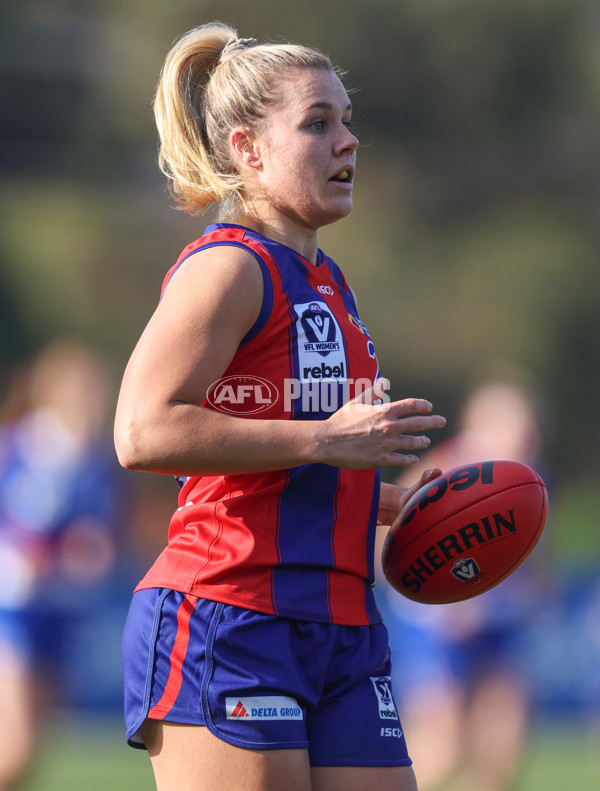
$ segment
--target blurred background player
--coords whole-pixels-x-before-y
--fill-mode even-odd
[[[402,701],[405,728],[411,747],[420,790],[442,789],[468,791],[505,791],[512,787],[527,743],[531,695],[526,673],[521,664],[520,644],[540,601],[539,555],[531,559],[503,584],[484,595],[452,605],[430,606],[411,602],[389,587],[380,573],[376,596],[389,626],[396,689],[404,691]],[[438,466],[444,471],[460,465],[488,459],[511,459],[529,464],[546,479],[541,457],[542,437],[538,403],[531,390],[517,378],[489,379],[471,391],[460,416],[458,433],[424,454],[418,466],[400,479],[404,484],[425,467]],[[386,532],[381,528],[378,540]]]
[[[0,789],[13,788],[26,774],[36,754],[37,735],[44,720],[44,710],[59,699],[69,625],[85,605],[85,592],[105,579],[113,565],[113,531],[118,503],[117,463],[106,439],[106,419],[111,382],[106,361],[96,352],[75,340],[65,339],[51,343],[15,375],[4,404],[0,429],[0,642]]]

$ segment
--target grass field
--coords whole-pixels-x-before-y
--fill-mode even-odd
[[[46,743],[30,780],[22,791],[152,791],[154,787],[150,765],[146,753],[126,747],[123,738],[122,725],[120,719],[78,719],[64,716],[56,719],[54,727],[47,734]],[[579,791],[600,791],[600,733],[591,734],[580,728],[562,729],[539,726],[534,731],[531,745],[520,781],[515,791],[565,791],[570,788]]]

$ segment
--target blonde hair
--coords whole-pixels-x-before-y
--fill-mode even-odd
[[[259,44],[254,40],[239,40],[235,30],[221,23],[212,23],[192,29],[178,40],[168,54],[163,67],[154,103],[155,118],[160,138],[159,165],[169,182],[169,189],[178,206],[190,214],[199,214],[211,204],[221,202],[221,216],[230,216],[243,201],[243,182],[235,166],[228,136],[229,131],[238,125],[257,130],[268,109],[278,98],[277,88],[290,70],[307,68],[331,70],[340,75],[327,56],[317,50],[293,44]]]

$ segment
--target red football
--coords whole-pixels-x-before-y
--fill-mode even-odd
[[[420,489],[408,502],[386,537],[382,554],[383,571],[389,583],[407,598],[423,603],[438,604],[455,602],[474,597],[498,585],[520,566],[532,551],[544,528],[548,510],[548,500],[545,484],[536,472],[523,463],[506,460],[495,460],[473,463],[452,469]]]

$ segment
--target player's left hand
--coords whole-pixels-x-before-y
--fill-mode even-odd
[[[423,472],[416,484],[411,487],[406,487],[393,484],[381,483],[377,525],[391,525],[397,518],[407,502],[419,489],[442,474],[442,470],[436,468],[431,470],[427,470]]]

